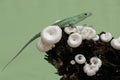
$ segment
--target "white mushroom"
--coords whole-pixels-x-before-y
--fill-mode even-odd
[[[92,39],[96,36],[96,32],[93,28],[89,27],[83,27],[82,31],[81,29],[81,34],[83,38],[83,39],[87,39],[88,40]]]
[[[110,32],[105,32],[107,33],[104,33],[100,35],[100,39],[105,42],[109,42],[112,38],[112,36]]]
[[[102,61],[98,58],[96,57],[92,57],[90,60],[90,64],[86,63],[85,64],[84,68],[83,66],[83,70],[88,76],[92,76],[95,75],[97,71],[98,71],[102,64]]]
[[[76,28],[72,27],[65,27],[64,30],[67,34],[72,34],[70,33],[76,32]]]
[[[37,47],[39,51],[44,52],[51,50],[54,46],[55,48],[55,45],[53,44],[48,44],[44,43],[41,39],[41,37],[40,37],[37,43]]]
[[[86,58],[83,56],[85,55],[79,54],[75,56],[75,61],[79,64],[84,64],[86,62]]]
[[[83,28],[83,26],[76,26],[76,29],[79,34]]]
[[[90,59],[90,63],[93,65],[100,67],[102,66],[102,61],[97,57],[93,57]]]
[[[68,38],[67,42],[69,46],[75,48],[79,46],[80,46],[80,45],[82,42],[82,36],[78,33],[72,33]]]
[[[120,50],[120,38],[116,38],[118,39],[112,39],[111,44],[111,46],[115,49]]]
[[[97,66],[94,66],[86,63],[83,68],[83,71],[89,76],[94,76],[95,75],[97,71],[96,70]]]
[[[98,41],[99,40],[99,36],[97,34],[93,39],[94,41]]]
[[[70,64],[74,65],[75,64],[75,60],[71,60],[70,63]]]
[[[41,33],[41,36],[42,40],[48,44],[54,44],[60,41],[62,36],[62,31],[60,27],[56,26],[50,26],[46,27]]]
[[[83,70],[86,74],[88,70],[89,70],[90,66],[87,62],[86,62],[83,68]]]

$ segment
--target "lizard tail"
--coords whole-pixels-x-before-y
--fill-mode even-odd
[[[2,71],[4,71],[9,64],[22,52],[31,42],[40,37],[40,33],[37,34],[26,43],[16,55],[3,67]]]

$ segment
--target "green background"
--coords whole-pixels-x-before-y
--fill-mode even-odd
[[[108,31],[112,33],[114,37],[119,37],[120,33],[120,5],[120,0],[0,0],[0,71],[3,67],[20,49],[33,35],[39,32],[45,27],[53,23],[54,21],[75,15],[76,15],[83,12],[92,12],[93,16],[90,17],[84,21],[79,24],[87,24],[92,25],[96,29],[98,33],[102,31]],[[36,48],[36,41],[33,42],[33,43],[29,45],[17,59],[9,65],[5,71],[1,72],[0,73],[0,80],[59,80],[60,77],[58,75],[54,74],[56,71],[56,69],[45,61],[43,58],[45,53],[43,53],[39,52]]]

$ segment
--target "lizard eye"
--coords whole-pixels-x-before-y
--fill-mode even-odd
[[[89,15],[86,13],[84,13],[84,15]]]

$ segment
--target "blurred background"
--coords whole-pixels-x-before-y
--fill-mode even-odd
[[[98,33],[102,31],[111,32],[113,36],[118,37],[120,36],[120,0],[0,0],[0,70],[2,70],[2,69],[7,62],[12,58],[29,39],[37,33],[41,31],[46,26],[50,25],[57,20],[62,19],[79,14],[85,12],[91,12],[94,14],[93,15],[80,23],[81,25],[86,24],[92,25],[96,29]],[[45,54],[46,53],[40,52],[36,49],[36,41],[35,41],[29,45],[21,54],[21,55],[14,60],[3,72],[0,72],[0,80],[59,80],[60,76],[59,76],[55,74],[56,70],[53,66],[47,63],[48,62],[44,60],[44,56]]]

